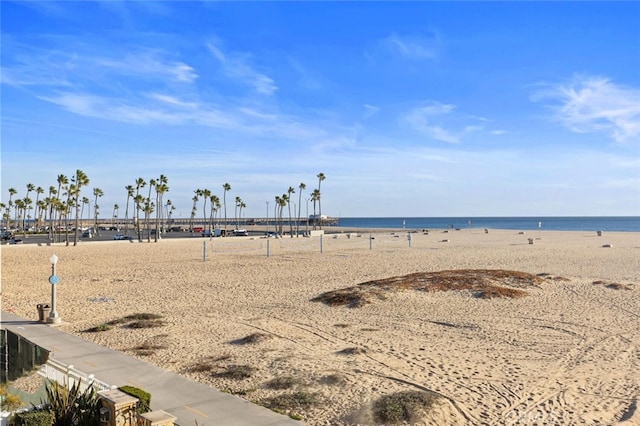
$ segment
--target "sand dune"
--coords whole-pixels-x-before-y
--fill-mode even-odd
[[[315,404],[290,408],[311,425],[378,424],[371,408],[381,396],[409,390],[429,391],[439,396],[437,405],[416,419],[420,424],[465,425],[542,424],[640,424],[637,407],[640,390],[640,237],[637,233],[547,232],[521,234],[515,231],[465,229],[461,231],[414,233],[410,245],[406,234],[386,232],[354,237],[325,235],[320,253],[320,238],[269,240],[269,258],[266,239],[236,238],[165,240],[158,243],[132,243],[125,241],[81,244],[77,247],[53,246],[2,246],[2,309],[36,319],[36,304],[50,301],[48,258],[55,252],[59,258],[58,310],[67,331],[256,402],[298,390],[315,397]],[[480,298],[472,289],[457,288],[453,291],[382,290],[382,296],[356,307],[332,306],[310,300],[324,293],[382,279],[416,273],[458,270],[512,270],[538,277],[541,281],[526,287],[523,297]],[[163,327],[130,329],[120,324],[105,332],[87,333],[88,328],[141,311],[163,315]],[[282,379],[288,389],[273,389],[273,379]],[[251,375],[247,378],[227,373],[237,371]]]

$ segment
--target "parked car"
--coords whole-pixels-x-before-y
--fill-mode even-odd
[[[13,237],[13,233],[11,231],[5,230],[6,231],[2,231],[2,235],[1,236],[2,240],[9,240]]]
[[[93,234],[91,230],[87,230],[83,232],[82,235],[83,238],[93,238]]]
[[[131,237],[121,234],[115,234],[113,239],[116,240],[130,240],[131,238]]]
[[[237,229],[233,231],[236,236],[248,236],[249,234],[247,230],[241,229]]]
[[[22,240],[21,239],[12,237],[9,242],[9,244],[23,244]]]

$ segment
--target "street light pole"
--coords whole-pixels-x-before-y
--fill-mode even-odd
[[[51,311],[47,320],[47,323],[58,324],[61,322],[61,318],[58,315],[56,307],[56,286],[59,281],[59,278],[56,274],[56,266],[58,258],[54,253],[49,259],[52,266],[52,273],[49,279],[51,286]]]
[[[268,236],[269,228],[269,201],[266,201],[266,221],[267,225],[266,230]]]

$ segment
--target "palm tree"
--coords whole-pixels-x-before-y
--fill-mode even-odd
[[[281,203],[281,197],[278,195],[276,195],[275,198],[274,212],[275,230],[278,235],[282,234],[281,233],[281,228],[279,219],[279,215]]]
[[[284,207],[288,204],[289,200],[288,194],[284,194],[277,200],[279,208],[280,228],[280,234],[283,235],[283,215]]]
[[[134,223],[138,237],[138,240],[141,242],[142,237],[140,224],[139,219],[139,213],[142,208],[142,203],[144,199],[139,193],[140,189],[147,185],[143,178],[139,178],[135,181],[136,187],[136,191],[134,199],[136,210],[135,218]]]
[[[314,190],[311,195],[311,198],[313,202],[313,213],[314,211],[313,220],[313,229],[316,229],[316,225],[318,222],[318,218],[316,215],[316,203],[319,201],[320,197],[320,193],[319,189],[314,189]]]
[[[199,199],[199,195],[201,195],[202,191],[201,189],[198,189],[194,191],[195,195],[192,199],[193,203],[190,220],[190,230],[193,234],[195,216],[197,211],[197,203]]]
[[[58,198],[55,198],[54,201],[55,209],[57,214],[58,220],[58,243],[60,240],[60,231],[62,224],[62,219],[63,215],[68,209],[68,208],[65,202]]]
[[[242,209],[245,208],[246,208],[246,204],[241,200],[239,204],[239,218],[243,217],[242,216]]]
[[[34,217],[36,220],[36,227],[39,229],[41,225],[40,220],[41,214],[39,214],[39,212],[41,204],[39,199],[40,195],[44,193],[44,189],[42,187],[38,186],[36,189],[36,197],[35,206],[36,206],[35,210]]]
[[[25,197],[22,201],[29,200],[29,203],[25,203],[25,209],[24,213],[22,217],[22,226],[23,234],[26,233],[26,223],[28,204],[30,204],[33,202],[29,199],[29,196],[30,192],[35,190],[35,186],[31,183],[28,183],[26,187],[27,191]]]
[[[142,240],[142,229],[140,225],[139,216],[139,212],[144,209],[143,208],[143,204],[145,199],[142,194],[138,194],[133,198],[134,204],[136,207],[136,214],[134,219],[135,223],[136,231],[138,237],[138,241],[141,242]]]
[[[34,191],[36,189],[35,188],[34,184],[30,183],[28,184],[27,185],[27,191],[25,196],[25,200],[29,200],[29,203],[26,203],[27,214],[23,217],[23,232],[25,229],[25,223],[24,219],[25,219],[28,213],[28,211],[31,207],[29,206],[32,204],[32,200],[29,197],[30,192]]]
[[[155,208],[155,204],[149,199],[151,198],[146,198],[144,204],[145,221],[146,225],[145,226],[147,230],[147,242],[151,243],[150,242],[150,217],[152,213],[153,213]]]
[[[32,207],[33,201],[28,197],[26,197],[22,200],[24,205],[24,210],[22,218],[22,225],[23,235],[27,236],[26,235],[26,229],[27,231],[26,222],[27,218],[31,218],[28,212]]]
[[[99,237],[100,235],[100,229],[98,225],[98,219],[99,211],[98,198],[103,196],[104,195],[103,191],[99,188],[94,188],[93,191],[93,195],[95,196],[94,207],[94,220],[96,232]]]
[[[118,219],[119,204],[114,204],[112,216],[115,222],[114,224],[117,229],[118,225],[118,223],[117,225]]]
[[[236,229],[239,229],[238,209],[238,208],[242,201],[240,197],[236,195],[235,200],[235,205],[234,214],[236,222]]]
[[[5,204],[0,202],[0,210],[2,210],[2,220],[3,226],[7,226],[5,224],[5,219],[8,219],[7,205]]]
[[[37,210],[38,214],[37,221],[40,227],[41,227],[44,222],[43,218],[43,214],[47,213],[46,212],[47,204],[44,200],[38,200],[36,206],[37,204]]]
[[[203,219],[204,223],[203,230],[210,229],[210,225],[208,226],[206,215],[207,215],[206,204],[209,199],[211,195],[211,191],[205,188],[201,191],[201,195],[203,199]]]
[[[75,194],[75,202],[76,212],[75,219],[74,242],[74,246],[76,246],[78,241],[79,233],[79,217],[78,210],[80,205],[79,198],[81,187],[89,184],[89,179],[83,171],[78,169],[76,172],[75,177],[71,179],[75,182],[76,187]]]
[[[290,235],[291,238],[293,238],[293,228],[291,212],[290,204],[290,200],[291,194],[295,193],[295,189],[291,186],[288,188],[287,195],[288,193],[287,199],[287,203],[289,215]]]
[[[84,196],[81,201],[82,203],[81,211],[80,215],[80,219],[83,220],[84,207],[90,203],[90,201],[88,197]],[[91,219],[88,217],[89,221]],[[90,212],[87,213],[89,213],[88,216],[89,216]]]
[[[66,202],[65,219],[65,243],[68,247],[69,243],[69,220],[71,213],[71,208],[73,207],[76,194],[77,190],[75,183],[70,183],[65,189],[66,191],[65,195],[67,196]],[[71,181],[73,182],[73,177]]]
[[[216,205],[219,204],[219,199],[215,194],[211,194],[209,198],[210,198],[210,216],[209,221],[211,225],[210,229],[212,229],[216,226],[214,226],[215,213],[217,212],[217,209]]]
[[[168,180],[165,175],[161,175],[158,181],[155,186],[156,188],[156,204],[158,207],[156,215],[156,226],[155,241],[156,243],[160,237],[161,239],[160,232],[161,234],[160,224],[162,217],[162,198],[165,192],[166,192],[170,189],[167,184]]]
[[[132,185],[128,185],[124,188],[127,190],[127,195],[125,213],[125,235],[128,235],[128,220],[129,200],[133,197],[134,193],[134,188]]]
[[[299,237],[299,229],[300,219],[301,201],[302,193],[305,188],[306,190],[306,186],[304,183],[300,183],[299,188],[299,197],[298,210],[296,226],[296,236]]]
[[[149,189],[148,196],[146,199],[146,203],[151,202],[151,194],[153,187],[154,189],[157,183],[155,179],[150,179],[149,184]],[[145,208],[145,228],[147,229],[148,237],[148,242],[150,242],[150,228],[148,219],[146,215],[146,210],[149,210]]]
[[[221,206],[220,200],[218,196],[216,195],[211,195],[211,200],[210,198],[211,203],[214,213],[214,220],[217,216],[217,214]],[[215,229],[215,224],[214,227]]]
[[[226,193],[231,190],[231,187],[229,183],[226,183],[222,185],[224,190],[223,195],[223,200],[225,219],[225,231],[227,228],[227,210],[226,197]]]
[[[55,186],[49,186],[49,195],[47,203],[49,207],[49,239],[53,242],[54,233],[53,235],[54,223],[54,217],[53,213],[55,205],[55,201],[57,193]],[[46,216],[45,219],[46,221]]]
[[[166,204],[167,212],[167,223],[168,225],[172,223],[171,217],[173,212],[176,208],[170,199],[168,199]]]
[[[7,209],[10,210],[13,205],[12,197],[17,194],[17,190],[14,188],[10,188],[8,189],[9,193],[9,197]],[[8,228],[10,227],[10,223],[8,218],[7,222],[7,226]]]
[[[317,175],[318,181],[318,193],[317,198],[319,209],[319,211],[320,229],[322,229],[322,214],[320,196],[321,198],[321,182],[325,180],[326,176],[322,172]]]
[[[65,210],[62,210],[60,203],[62,202],[60,197],[62,196],[62,190],[63,186],[68,184],[68,180],[67,176],[61,174],[57,176],[57,180],[58,186],[56,194],[57,194],[57,199],[61,202],[57,203],[56,210],[59,225],[58,230],[58,243],[60,240],[60,228],[62,221],[62,212]]]
[[[25,207],[25,204],[23,199],[16,199],[14,203],[15,208],[15,212],[14,217],[17,223],[18,228],[22,223],[23,212]]]

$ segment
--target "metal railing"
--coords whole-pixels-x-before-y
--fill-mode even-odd
[[[80,390],[84,392],[87,388],[92,387],[98,391],[103,390],[111,390],[116,388],[116,386],[108,384],[100,380],[96,379],[94,375],[85,373],[77,369],[72,365],[67,365],[50,357],[47,362],[40,367],[38,374],[50,380],[53,380],[69,388],[79,383]]]

